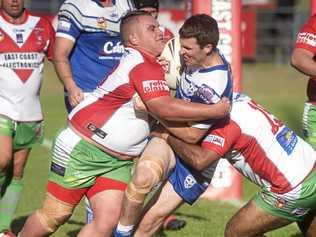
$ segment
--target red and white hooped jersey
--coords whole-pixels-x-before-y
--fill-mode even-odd
[[[0,114],[5,115],[16,121],[38,121],[43,119],[39,97],[40,90],[43,74],[44,59],[46,54],[51,60],[54,40],[54,31],[49,21],[41,17],[31,15],[26,10],[26,20],[21,24],[12,24],[7,21],[2,13],[0,13]]]
[[[303,25],[298,34],[296,39],[295,48],[302,48],[307,50],[311,52],[315,55],[316,58],[316,14],[310,17],[307,22]],[[315,102],[316,102],[316,79],[315,77],[311,77],[308,83],[307,90],[307,95],[310,101]]]
[[[156,59],[131,48],[125,48],[125,52],[117,67],[98,87],[93,93],[86,98],[77,106],[72,111],[69,115],[69,123],[82,135],[91,139],[103,147],[122,154],[133,156],[139,155],[147,143],[148,136],[150,131],[147,112],[134,111],[133,98],[136,94],[145,102],[158,97],[165,96],[170,96],[169,88],[164,78],[164,71]]]
[[[247,178],[261,187],[276,193],[285,193],[291,190],[302,182],[307,175],[311,172],[315,165],[316,159],[316,154],[312,147],[299,137],[279,120],[249,98],[250,97],[241,96],[233,102],[230,120],[216,125],[205,138],[202,143],[202,147],[213,151],[225,158],[238,170]]]

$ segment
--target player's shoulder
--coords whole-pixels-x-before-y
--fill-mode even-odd
[[[32,13],[29,13],[29,19],[31,20],[35,20],[39,21],[39,23],[46,27],[52,27],[52,24],[50,20],[45,16],[40,15]]]
[[[97,13],[96,9],[100,7],[97,2],[90,0],[66,0],[61,6],[58,15],[60,16],[64,16],[68,18],[81,19],[79,18],[86,17],[92,17]]]
[[[315,14],[311,16],[310,16],[308,20],[306,21],[301,30],[302,31],[308,30],[309,31],[313,31],[311,32],[316,33],[316,14]]]
[[[122,12],[126,13],[127,11],[134,10],[135,8],[132,2],[132,0],[116,0],[115,3],[116,7],[122,11]]]

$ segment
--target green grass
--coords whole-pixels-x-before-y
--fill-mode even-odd
[[[243,75],[243,91],[259,102],[280,118],[296,131],[300,134],[301,115],[305,98],[305,87],[307,81],[305,77],[296,72],[289,66],[278,66],[270,64],[248,64],[244,66]],[[238,208],[228,203],[218,202],[212,202],[205,200],[200,200],[192,207],[184,205],[177,211],[177,215],[187,220],[187,225],[183,230],[176,232],[165,232],[159,236],[181,237],[206,236],[223,236],[224,225]],[[32,152],[25,173],[25,183],[24,192],[13,225],[14,231],[20,230],[28,214],[39,208],[45,195],[45,187],[47,179],[48,163],[50,156],[50,150],[42,146],[38,146]],[[65,111],[63,101],[63,92],[60,83],[56,77],[52,67],[49,63],[45,70],[45,77],[42,92],[42,103],[45,116],[46,125],[45,130],[45,138],[52,140],[57,131],[65,125],[66,119]],[[69,222],[62,227],[53,236],[59,237],[70,236],[75,236],[82,225],[84,220],[84,211],[81,204],[75,212]],[[301,236],[296,226],[292,225],[272,232],[266,236],[277,237],[296,237]],[[247,181],[244,181],[244,189],[243,202],[247,201],[258,189]]]

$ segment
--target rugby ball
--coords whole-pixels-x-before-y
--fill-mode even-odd
[[[161,58],[164,58],[168,63],[169,64],[165,67],[165,79],[170,89],[176,89],[177,82],[180,78],[181,61],[180,58],[180,44],[179,37],[175,37],[167,41],[167,42],[162,53],[161,54]]]

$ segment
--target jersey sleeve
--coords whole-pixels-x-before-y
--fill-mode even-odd
[[[307,50],[313,53],[316,53],[316,14],[312,16],[311,16],[307,22],[303,25],[298,34],[297,37],[295,45],[295,48],[302,48]]]
[[[57,31],[56,36],[59,37],[67,38],[73,41],[77,41],[76,40],[79,36],[80,35],[83,28],[82,23],[82,16],[80,11],[80,7],[75,5],[73,1],[66,1],[61,7],[58,13],[58,18]]]
[[[131,72],[130,75],[131,82],[139,96],[140,96],[143,102],[148,101],[154,98],[165,96],[170,96],[170,91],[166,81],[164,78],[164,74],[162,69],[160,65],[152,65],[148,63],[142,63],[134,68]]]
[[[241,134],[241,130],[239,126],[234,121],[230,120],[226,121],[220,122],[217,124],[214,127],[208,134],[204,139],[201,144],[202,148],[212,151],[216,153],[220,156],[223,157],[227,152],[231,150],[234,145],[237,141]]]
[[[55,39],[55,31],[51,23],[47,20],[46,19],[47,28],[46,26],[48,37],[48,44],[46,52],[46,55],[49,60],[52,60],[53,58],[53,50]]]

